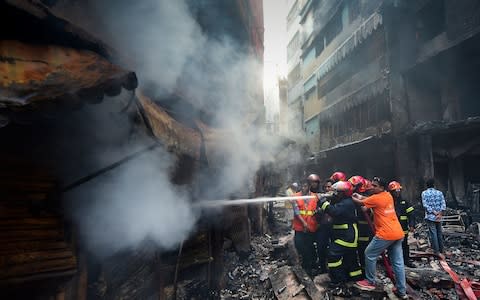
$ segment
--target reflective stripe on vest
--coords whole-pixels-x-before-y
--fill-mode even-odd
[[[404,215],[401,215],[400,218],[400,220],[408,220],[408,217]]]
[[[406,213],[409,213],[413,211],[415,209],[412,207],[410,207],[406,209]]]
[[[348,224],[335,224],[331,227],[334,229],[348,229]]]
[[[299,213],[301,215],[313,216],[314,212],[315,211],[304,210],[300,210]]]
[[[329,268],[334,268],[338,267],[342,265],[343,258],[341,258],[341,259],[335,262],[330,262],[327,264]]]
[[[324,210],[331,204],[327,201],[323,203],[321,207],[322,210]]]
[[[368,237],[360,237],[359,236],[358,241],[367,241],[367,242],[371,239]]]
[[[352,277],[353,277],[357,276],[362,275],[362,270],[360,269],[355,271],[349,272],[349,276]]]
[[[360,220],[359,219],[358,224],[368,224],[368,222],[364,220]]]
[[[358,240],[358,230],[356,222],[355,224],[354,222],[353,226],[355,234],[354,235],[354,241],[352,242],[347,242],[340,239],[338,239],[334,240],[335,243],[342,246],[350,248],[356,248],[358,244],[357,242]]]

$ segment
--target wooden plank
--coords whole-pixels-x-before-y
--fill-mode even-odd
[[[76,258],[72,256],[72,257],[37,262],[29,264],[17,265],[7,267],[2,269],[0,273],[0,280],[4,280],[10,278],[32,275],[38,273],[64,271],[75,269],[76,271]]]
[[[72,276],[76,274],[78,270],[74,269],[69,270],[53,272],[47,272],[35,274],[30,274],[28,275],[9,278],[4,279],[0,279],[0,286],[7,285],[11,285],[15,284],[15,285],[27,282],[38,281],[39,281],[52,278],[59,278]]]
[[[4,268],[13,265],[28,264],[40,261],[48,260],[61,259],[72,257],[74,255],[70,249],[61,249],[59,250],[53,250],[33,252],[23,252],[15,254],[0,255],[0,268]]]
[[[4,219],[0,220],[0,230],[17,229],[34,228],[32,229],[39,228],[37,229],[55,228],[60,227],[63,225],[61,221],[58,217],[40,217],[38,218],[18,218]]]
[[[62,240],[61,241],[49,240],[29,240],[27,241],[4,242],[0,243],[0,255],[4,255],[14,253],[21,253],[41,251],[45,251],[66,249],[69,247],[67,243]]]
[[[316,285],[310,278],[303,268],[302,269],[299,265],[295,265],[297,266],[292,267],[294,272],[297,276],[297,280],[302,284],[305,286],[306,291],[307,291],[309,296],[313,299],[322,299],[325,295],[325,293],[323,293],[318,289]]]
[[[45,200],[48,196],[46,192],[36,192],[32,191],[32,192],[21,190],[19,191],[11,191],[7,193],[5,191],[5,194],[0,197],[0,202],[4,203],[8,203],[12,201],[18,202],[18,201],[22,202],[23,201],[40,201]]]
[[[9,241],[33,240],[46,239],[54,240],[63,238],[64,234],[63,230],[57,229],[41,229],[39,230],[16,230],[0,231],[0,242],[3,243]]]

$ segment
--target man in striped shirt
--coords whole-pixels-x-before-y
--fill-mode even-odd
[[[425,218],[429,231],[431,243],[434,253],[438,255],[442,259],[444,258],[443,251],[444,251],[441,221],[443,212],[446,208],[446,203],[442,192],[434,188],[434,179],[430,177],[426,182],[427,189],[422,192],[422,203],[425,210]]]

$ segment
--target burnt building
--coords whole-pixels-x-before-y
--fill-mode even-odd
[[[478,207],[468,199],[473,199],[472,186],[480,180],[474,170],[479,158],[478,127],[479,107],[475,91],[476,69],[480,7],[476,1],[443,1],[307,1],[298,9],[301,38],[301,71],[303,114],[303,127],[312,156],[306,160],[306,168],[326,176],[334,170],[341,170],[350,175],[359,174],[369,177],[379,175],[402,182],[410,199],[418,201],[424,178],[434,176],[440,188],[452,202],[460,205]]]
[[[82,193],[88,190],[99,190],[109,184],[108,180],[134,161],[145,160],[151,169],[165,168],[167,179],[172,185],[188,191],[187,202],[213,196],[207,190],[215,190],[215,180],[224,161],[223,145],[228,144],[229,131],[211,120],[216,106],[198,105],[205,95],[195,95],[188,84],[193,82],[188,69],[174,82],[176,86],[166,92],[151,85],[143,69],[137,71],[138,57],[115,44],[115,40],[101,25],[110,10],[98,10],[98,1],[1,1],[0,6],[0,139],[0,299],[170,299],[180,292],[193,294],[202,298],[215,297],[215,292],[223,285],[223,236],[228,235],[238,252],[244,254],[249,251],[249,229],[262,230],[262,210],[257,207],[232,209],[219,217],[199,221],[194,224],[195,229],[188,237],[166,249],[159,246],[154,239],[144,238],[134,247],[126,247],[104,256],[92,252],[78,222],[89,225],[89,217],[82,214],[85,206],[101,204],[109,195]],[[240,98],[234,100],[247,108],[242,116],[247,124],[256,125],[264,124],[263,100],[260,71],[253,67],[263,65],[263,9],[261,2],[240,0],[230,3],[207,1],[183,1],[196,33],[203,37],[238,46],[238,52],[253,59],[251,80],[257,85],[246,87],[251,82],[243,81],[238,88],[250,92],[250,102]],[[128,195],[131,209],[138,203],[143,194],[141,182],[148,180],[147,173],[138,173],[125,179],[138,182],[138,191]],[[208,69],[209,63],[192,55],[188,58],[206,66],[202,74],[212,82],[217,82],[216,74],[233,73],[238,70]],[[150,218],[162,224],[160,210],[158,215],[139,214],[136,220],[124,220],[128,228],[137,228],[135,223]],[[249,196],[264,194],[260,173],[251,184]],[[167,212],[179,218],[191,216],[181,212],[182,206]],[[119,6],[137,5],[142,9],[153,8],[128,1],[114,2]],[[104,227],[95,225],[94,232],[109,232],[108,221]],[[158,165],[159,157],[168,157],[166,166]],[[127,30],[114,33],[127,39]],[[128,232],[116,240],[128,239]]]

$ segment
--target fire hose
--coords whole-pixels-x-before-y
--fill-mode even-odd
[[[391,279],[392,283],[396,284],[395,283],[395,280],[392,266],[384,251],[383,251],[381,255],[382,256],[383,264],[384,264],[387,276]],[[367,212],[362,209],[363,214],[365,219],[370,227],[373,233],[375,233],[375,227],[370,218],[370,217]],[[412,297],[417,300],[418,296],[418,295],[416,291],[407,283],[406,284],[407,293],[408,293],[410,297]]]
[[[480,295],[480,289],[479,289],[475,292],[473,291],[471,282],[465,278],[464,277],[461,281],[460,279],[456,273],[452,270],[448,264],[445,259],[440,259],[439,262],[442,267],[450,276],[454,282],[455,284],[455,289],[460,299],[476,300]]]

